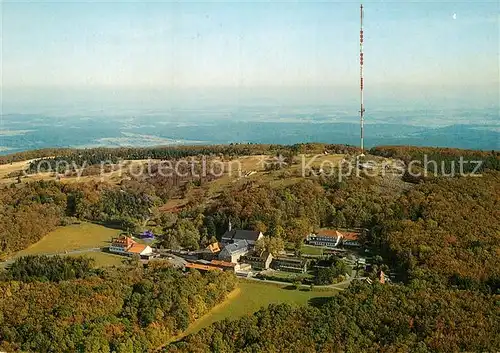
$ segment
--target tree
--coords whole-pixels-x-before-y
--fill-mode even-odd
[[[276,237],[272,237],[264,236],[264,237],[256,241],[255,246],[255,250],[259,253],[264,253],[262,252],[267,251],[270,253],[274,256],[278,256],[284,249],[284,247],[285,243],[284,243],[283,239]]]
[[[264,235],[267,231],[267,228],[266,224],[261,221],[256,221],[253,226],[253,229],[256,231],[262,232]]]
[[[282,238],[276,237],[269,237],[267,241],[267,251],[269,252],[274,256],[278,256],[284,249],[285,244]]]
[[[341,228],[346,227],[346,219],[342,211],[337,211],[334,216],[332,224],[333,226]]]
[[[264,237],[259,239],[255,242],[255,246],[254,248],[257,253],[262,254],[265,250],[266,252],[267,246],[266,237]]]

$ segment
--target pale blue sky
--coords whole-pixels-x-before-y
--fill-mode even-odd
[[[4,88],[49,86],[70,87],[110,86],[117,87],[203,87],[222,86],[275,87],[356,86],[358,82],[358,52],[359,2],[176,2],[82,2],[4,2],[2,6],[2,84]],[[398,2],[365,1],[365,67],[367,88],[426,86],[444,87],[449,85],[469,90],[487,91],[493,87],[498,94],[499,70],[499,2]]]

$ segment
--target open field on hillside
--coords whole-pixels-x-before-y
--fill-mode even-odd
[[[104,252],[95,251],[97,252],[85,252],[76,254],[66,255],[74,257],[81,256],[89,257],[95,260],[95,266],[97,267],[120,266],[124,263],[122,261],[127,259],[128,257]]]
[[[29,161],[23,161],[19,162],[15,162],[11,164],[8,164],[0,165],[0,183],[12,183],[17,181],[17,177],[9,177],[8,178],[9,174],[25,170],[29,164],[31,162]]]
[[[213,309],[207,314],[192,324],[180,337],[176,337],[176,341],[189,334],[194,333],[215,322],[227,319],[233,320],[253,313],[257,311],[262,307],[266,307],[270,304],[287,303],[293,305],[307,305],[312,298],[329,297],[339,293],[335,290],[323,291],[304,291],[296,289],[286,289],[284,286],[241,279],[238,283],[235,294],[230,296],[226,301]]]
[[[101,173],[101,168],[98,164],[93,172],[97,175],[85,175],[85,173],[81,173],[80,176],[61,176],[58,180],[63,183],[73,183],[94,181],[98,182],[103,181],[114,183],[118,183],[130,174],[139,175],[141,170],[146,171],[148,160],[126,160],[122,162],[122,167],[112,171]],[[17,162],[12,164],[0,165],[0,184],[8,184],[17,182],[17,177],[8,177],[9,174],[16,172],[23,173],[22,177],[22,182],[38,181],[43,180],[55,180],[57,179],[55,174],[50,172],[44,172],[33,174],[23,174],[32,160],[29,161]],[[151,160],[153,164],[156,160]]]
[[[112,237],[118,236],[121,231],[90,223],[82,222],[83,223],[61,227],[51,232],[38,242],[27,248],[17,253],[15,257],[27,255],[62,253],[66,251],[103,247],[107,246]]]
[[[277,157],[268,155],[253,155],[251,156],[243,156],[229,160],[218,158],[207,160],[207,173],[210,173],[212,168],[214,173],[218,173],[223,172],[222,177],[214,181],[210,185],[210,190],[212,194],[217,193],[228,184],[240,180],[257,177],[265,181],[274,181],[279,173],[265,171],[265,166],[278,161]],[[64,176],[60,178],[60,182],[67,183],[97,181],[105,181],[114,183],[118,183],[123,179],[131,175],[139,175],[141,171],[146,172],[148,161],[152,163],[159,162],[156,160],[126,160],[122,162],[122,168],[101,174],[99,166],[92,167],[97,175],[78,176]],[[295,177],[286,181],[282,180],[278,181],[275,186],[280,186],[283,184],[289,185],[298,181],[302,165],[319,168],[320,166],[324,166],[328,167],[332,165],[337,166],[346,155],[340,154],[329,154],[327,155],[319,154],[317,155],[303,155],[296,156],[294,164],[285,169],[292,173]],[[0,183],[8,184],[17,182],[17,177],[8,177],[9,174],[17,172],[23,172],[27,167],[31,161],[25,161],[21,162],[16,162],[12,164],[0,165]],[[56,180],[56,174],[48,172],[41,173],[22,176],[22,182],[26,182],[40,180]]]
[[[263,183],[268,183],[273,187],[284,187],[292,185],[298,182],[302,179],[302,168],[318,168],[322,167],[329,168],[338,166],[345,157],[343,154],[329,154],[327,155],[319,154],[317,155],[299,155],[294,158],[294,164],[289,166],[283,165],[284,169],[278,170],[266,171],[265,166],[274,163],[280,163],[276,156],[272,156],[260,155],[239,157],[224,163],[224,169],[226,173],[220,178],[214,181],[210,185],[209,194],[213,195],[222,190],[229,184],[240,181],[256,179]]]

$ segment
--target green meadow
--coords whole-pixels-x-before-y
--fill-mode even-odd
[[[109,228],[100,225],[84,222],[60,227],[48,234],[36,243],[25,249],[17,253],[14,257],[29,255],[62,253],[82,249],[86,249],[102,247],[107,247],[112,237],[118,236],[121,231]]]
[[[308,305],[310,300],[314,298],[331,297],[339,292],[334,289],[324,291],[317,289],[310,290],[287,289],[290,287],[262,282],[240,279],[234,292],[222,303],[214,308],[207,314],[195,322],[180,336],[175,338],[177,340],[189,334],[194,333],[215,322],[226,319],[234,320],[246,315],[249,315],[270,304],[287,303],[293,305]]]

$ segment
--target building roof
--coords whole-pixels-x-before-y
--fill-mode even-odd
[[[354,240],[358,240],[359,234],[360,233],[350,232],[344,232],[343,235],[344,240],[348,240],[352,241]]]
[[[147,245],[136,243],[134,244],[133,244],[131,248],[126,251],[130,253],[138,254],[142,253],[147,247]]]
[[[253,241],[257,241],[261,234],[262,233],[258,231],[244,230],[232,230],[230,231],[226,231],[222,237],[224,239],[242,240]]]
[[[333,237],[335,238],[344,236],[342,235],[344,234],[336,230],[326,229],[321,229],[316,232],[316,233],[318,236],[327,237]]]
[[[246,250],[248,249],[249,243],[245,240],[241,240],[234,243],[228,245],[224,247],[223,251],[228,253],[231,254],[238,252],[242,250]]]
[[[218,242],[214,242],[216,243],[210,244],[208,245],[206,249],[213,253],[215,253],[220,251],[220,246]]]
[[[303,259],[296,258],[282,257],[279,257],[277,258],[274,259],[281,262],[283,262],[298,264],[303,264],[307,262],[307,260]]]
[[[252,255],[247,255],[243,257],[241,257],[245,260],[252,261],[256,261],[254,262],[260,261],[265,262],[269,257],[270,255],[272,259],[272,254],[267,251],[266,251],[261,254],[260,255],[255,253],[251,254]]]
[[[197,264],[195,263],[188,263],[184,266],[187,268],[191,268],[199,270],[208,271],[222,271],[222,269],[218,267],[214,266]]]
[[[127,248],[135,244],[135,242],[132,238],[125,236],[120,236],[122,237],[112,239],[112,246],[117,247],[125,247]]]
[[[213,260],[210,262],[212,265],[224,267],[229,267],[234,268],[236,265],[236,263],[229,262],[225,261],[217,260]]]

